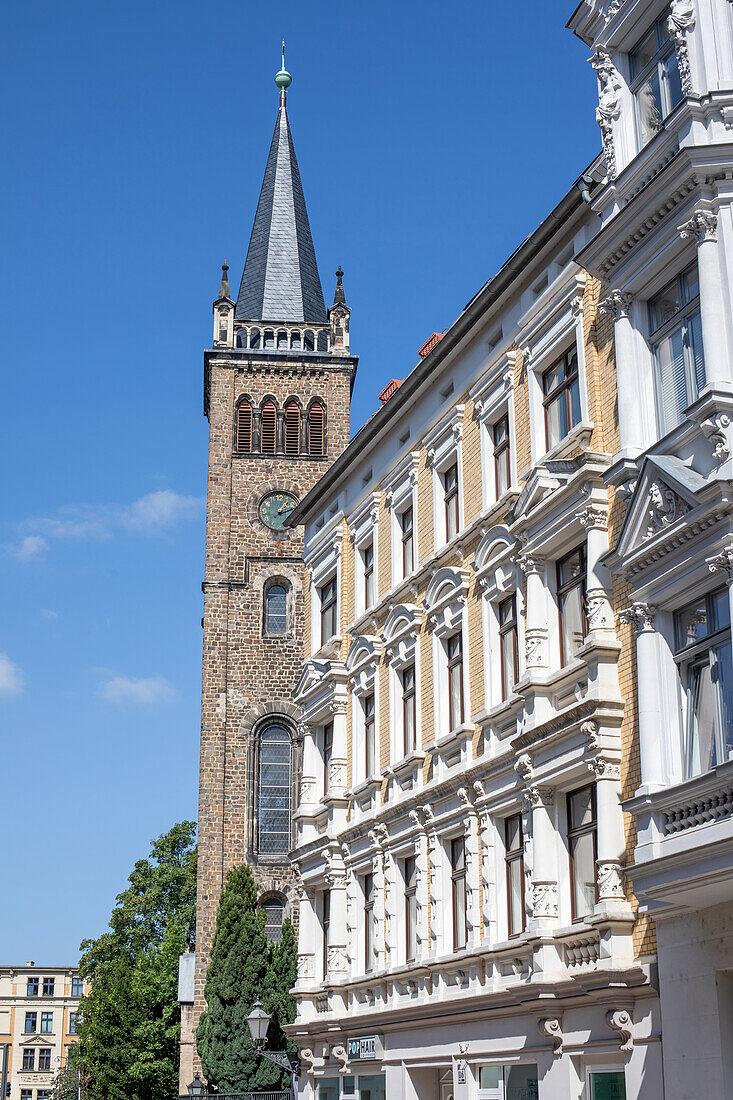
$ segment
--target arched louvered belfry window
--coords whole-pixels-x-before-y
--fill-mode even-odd
[[[253,414],[251,404],[244,398],[237,407],[236,430],[236,450],[241,453],[251,453],[252,449],[252,436]]]
[[[273,401],[268,400],[263,403],[261,410],[260,432],[261,442],[261,454],[274,454],[276,450],[277,418],[277,412],[276,407]]]
[[[325,452],[324,421],[324,407],[319,403],[314,403],[309,410],[308,419],[308,450],[310,455],[317,456],[323,456]]]
[[[287,855],[291,845],[291,821],[292,745],[289,732],[283,725],[272,723],[262,728],[259,739],[258,794],[257,800],[258,814],[257,828],[259,853],[267,855]]]
[[[285,405],[284,414],[284,450],[286,455],[297,455],[300,451],[300,409],[297,401],[290,401]]]

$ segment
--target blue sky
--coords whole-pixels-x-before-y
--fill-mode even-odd
[[[129,0],[119,3],[41,1],[7,9],[0,72],[4,103],[3,248],[0,301],[4,366],[3,501],[0,517],[0,677],[2,880],[0,962],[72,963],[82,938],[99,934],[135,860],[147,854],[149,841],[176,821],[196,816],[201,647],[203,528],[208,433],[202,413],[202,351],[211,341],[211,307],[224,258],[237,288],[278,105],[273,80],[283,36],[292,77],[289,111],[327,302],[339,263],[352,312],[351,347],[361,358],[352,411],[353,429],[374,411],[378,390],[413,367],[417,349],[433,331],[443,329],[561,197],[599,149],[594,80],[586,47],[563,28],[573,4],[553,0],[444,2],[416,0],[263,4],[229,0]]]

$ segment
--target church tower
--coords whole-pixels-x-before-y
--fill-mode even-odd
[[[284,64],[275,81],[279,89],[279,108],[238,295],[231,299],[226,263],[214,309],[213,347],[204,354],[204,410],[210,424],[204,596],[195,1003],[183,1016],[181,1082],[190,1082],[194,1068],[193,1035],[203,1004],[203,991],[219,896],[229,868],[247,861],[251,865],[267,917],[267,934],[277,938],[283,918],[292,912],[294,875],[289,860],[300,760],[299,713],[292,700],[304,653],[306,572],[302,563],[302,529],[285,527],[287,515],[349,442],[349,404],[357,362],[349,353],[349,317],[339,268],[333,306],[326,310],[286,105],[291,76],[285,70]]]

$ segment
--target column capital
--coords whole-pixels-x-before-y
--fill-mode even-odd
[[[598,303],[598,312],[603,315],[610,315],[616,321],[623,317],[628,317],[633,298],[631,293],[615,289],[609,292],[609,294]]]
[[[511,560],[517,565],[523,574],[527,575],[540,573],[544,564],[544,561],[532,553],[525,550],[520,550],[513,554]]]
[[[548,809],[554,807],[555,793],[555,788],[548,786],[540,786],[533,784],[526,788],[524,799],[528,809],[533,809],[541,807]]]
[[[716,235],[718,218],[715,212],[704,209],[699,209],[694,212],[689,220],[678,226],[678,231],[681,238],[694,237],[699,245],[706,241],[713,241],[717,239]]]
[[[582,510],[576,514],[576,517],[585,529],[596,529],[607,530],[608,510],[606,506],[597,504],[589,504]]]
[[[638,602],[619,612],[619,620],[623,623],[631,624],[636,634],[637,633],[654,630],[654,618],[656,611],[655,607],[646,603]]]
[[[720,572],[725,572],[729,580],[733,578],[733,544],[725,547],[719,554],[707,559],[708,568],[711,573]]]

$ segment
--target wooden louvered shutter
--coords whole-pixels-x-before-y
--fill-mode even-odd
[[[320,404],[314,404],[309,411],[309,455],[321,456],[325,453],[324,446],[324,410]]]
[[[236,448],[238,452],[245,453],[251,453],[252,449],[252,409],[248,401],[244,400],[239,405],[237,409],[236,440]]]
[[[262,405],[261,414],[261,453],[266,454],[274,454],[276,451],[276,436],[277,414],[275,404],[271,401],[267,401]]]
[[[284,449],[286,455],[297,455],[300,451],[300,409],[296,402],[290,402],[285,407],[285,434]]]

